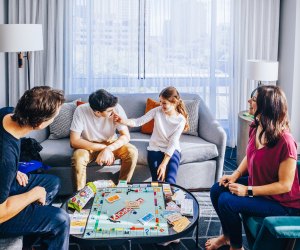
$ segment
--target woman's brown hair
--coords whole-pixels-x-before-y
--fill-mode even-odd
[[[56,113],[58,108],[63,104],[64,100],[64,96],[62,91],[53,89],[47,86],[38,86],[26,91],[23,95],[19,100],[14,111],[12,118],[12,120],[16,122],[21,126],[29,126],[33,128],[38,127],[41,123],[49,120],[54,117]]]
[[[257,109],[254,115],[255,127],[259,127],[259,123],[262,127],[262,130],[259,135],[259,140],[261,144],[265,144],[269,147],[275,146],[282,134],[284,130],[289,130],[288,107],[286,97],[283,91],[279,87],[270,85],[268,86],[264,85],[257,88],[257,97],[256,99]],[[265,138],[265,143],[262,143],[262,139],[263,133]]]
[[[176,111],[184,116],[186,120],[186,123],[184,129],[185,131],[189,130],[188,115],[185,105],[180,97],[180,96],[176,88],[171,86],[162,90],[159,95],[160,96],[172,103],[176,105]]]

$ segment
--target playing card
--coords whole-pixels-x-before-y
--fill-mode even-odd
[[[172,228],[177,232],[182,232],[190,223],[190,222],[187,218],[183,216],[182,218],[178,220],[173,222],[174,227]]]
[[[138,220],[143,224],[145,224],[149,222],[153,219],[154,219],[154,215],[150,213],[147,214]]]
[[[166,217],[166,218],[168,221],[168,222],[172,224],[173,222],[177,221],[182,218],[182,215],[179,213],[173,213],[175,214],[171,214]]]
[[[124,205],[128,208],[132,208],[136,209],[140,207],[140,202],[136,201],[126,201],[125,204],[127,205]]]
[[[107,197],[106,200],[110,203],[112,203],[120,199],[120,196],[116,194],[115,195]]]

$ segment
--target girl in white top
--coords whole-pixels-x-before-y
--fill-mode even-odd
[[[160,106],[151,110],[141,117],[136,119],[125,119],[114,113],[114,120],[119,123],[133,127],[138,127],[154,119],[154,127],[148,148],[148,164],[150,168],[153,182],[159,180],[168,182],[172,184],[176,183],[176,178],[178,169],[180,162],[180,147],[179,140],[181,135],[184,130],[188,130],[189,127],[188,122],[188,115],[184,104],[176,88],[172,87],[168,87],[161,91],[159,96],[160,100]]]

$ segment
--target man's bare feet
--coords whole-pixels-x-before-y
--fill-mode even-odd
[[[215,250],[221,247],[222,246],[226,245],[230,245],[230,242],[228,238],[223,235],[221,235],[221,236],[207,240],[207,243],[206,241],[205,246],[206,250]]]

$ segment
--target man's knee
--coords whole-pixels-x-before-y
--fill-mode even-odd
[[[64,210],[60,208],[59,207],[56,211],[55,215],[53,216],[53,220],[52,220],[54,224],[56,229],[61,232],[64,231],[68,232],[70,227],[70,218],[67,212]]]
[[[128,157],[135,160],[138,158],[138,150],[134,145],[130,144],[124,146],[126,146],[127,157]]]
[[[74,151],[72,158],[72,160],[74,167],[78,167],[76,166],[83,164],[87,164],[89,160],[89,154],[90,154],[88,150],[82,149],[78,149]]]

